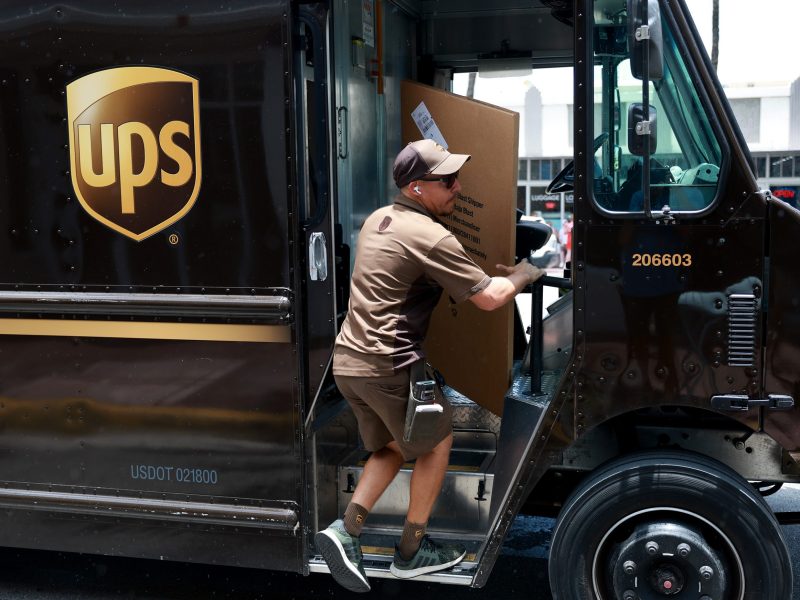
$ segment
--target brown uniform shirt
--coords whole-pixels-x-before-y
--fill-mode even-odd
[[[360,232],[350,292],[349,310],[335,344],[333,372],[338,375],[366,377],[390,376],[424,356],[421,346],[426,335],[431,315],[443,290],[456,302],[462,302],[489,286],[490,278],[472,261],[456,238],[418,203],[400,195],[393,205],[378,209],[367,218]]]

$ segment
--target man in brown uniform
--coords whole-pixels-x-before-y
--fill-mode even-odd
[[[470,301],[483,310],[494,310],[510,301],[523,289],[544,273],[525,260],[513,267],[496,265],[503,276],[490,277],[470,259],[458,241],[437,218],[452,214],[456,195],[461,189],[456,175],[471,156],[452,154],[431,140],[420,140],[405,147],[395,159],[393,175],[401,194],[392,205],[378,209],[366,219],[358,239],[348,314],[335,343],[333,371],[337,386],[354,410],[365,447],[371,454],[343,517],[315,535],[315,542],[336,580],[350,591],[364,592],[370,589],[363,567],[359,536],[368,513],[407,460],[416,459],[410,485],[410,500],[404,527],[390,570],[397,577],[408,578],[449,568],[463,559],[466,550],[459,544],[441,544],[424,534],[435,501],[439,494],[448,463],[452,441],[451,408],[445,399],[435,434],[423,442],[405,443],[403,436],[412,365],[424,359],[422,347],[432,312],[443,290],[456,302]]]

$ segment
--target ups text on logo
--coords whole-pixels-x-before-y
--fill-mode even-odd
[[[197,80],[187,75],[167,69],[148,67],[121,67],[89,74],[66,86],[72,183],[80,202],[91,216],[115,230],[137,241],[141,241],[180,219],[191,209],[198,195],[201,181],[201,160],[199,130],[199,97]]]

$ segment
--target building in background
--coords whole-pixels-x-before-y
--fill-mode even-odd
[[[566,214],[572,212],[572,193],[545,194],[547,184],[573,159],[572,68],[541,69],[523,77],[482,79],[479,75],[473,82],[474,98],[517,111],[520,115],[519,164],[517,207],[527,215],[540,214],[558,230]],[[780,82],[722,83],[745,139],[754,157],[756,172],[760,185],[795,207],[800,207],[800,80]],[[658,137],[659,154],[669,154],[672,146],[679,155],[674,137],[669,130],[659,128]],[[456,74],[452,88],[455,93],[465,94],[469,84],[469,74]],[[629,90],[633,101],[641,84],[631,79]],[[625,114],[625,88],[621,87],[622,114]],[[625,127],[620,127],[620,143],[625,144]],[[657,110],[662,110],[654,100]]]

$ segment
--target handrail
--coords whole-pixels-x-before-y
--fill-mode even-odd
[[[572,279],[549,276],[543,276],[538,280],[543,284],[552,287],[556,287],[562,289],[573,289]]]
[[[151,316],[228,317],[279,320],[287,320],[291,314],[292,302],[288,295],[220,295],[157,293],[125,293],[0,291],[0,314],[16,313],[128,315],[133,316]]]
[[[296,529],[299,519],[299,511],[293,502],[283,502],[268,506],[259,506],[202,501],[177,500],[158,498],[145,498],[105,494],[2,488],[0,492],[0,507],[54,513],[99,515],[115,519],[136,519],[150,521],[166,521],[230,527],[249,528],[290,532]]]

